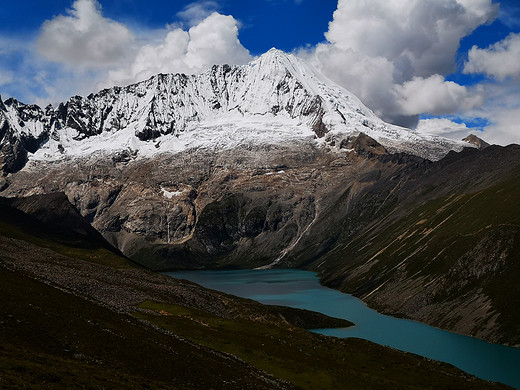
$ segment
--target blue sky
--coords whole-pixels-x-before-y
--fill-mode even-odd
[[[337,6],[337,0],[304,0],[300,1],[288,0],[226,0],[215,2],[205,2],[208,7],[226,15],[232,15],[241,23],[240,40],[253,54],[261,54],[276,45],[281,50],[289,51],[306,44],[315,44],[324,40],[324,34]],[[144,1],[140,0],[100,0],[104,16],[126,24],[151,29],[160,29],[169,24],[181,21],[177,14],[194,2],[178,0],[171,1],[165,0]],[[4,35],[29,36],[37,35],[42,23],[56,15],[63,14],[73,5],[71,0],[27,0],[16,2],[5,2],[0,11],[0,33]]]
[[[418,131],[456,138],[475,132],[494,143],[520,142],[520,4],[515,0],[403,0],[392,2],[385,0],[203,0],[197,1],[139,0],[27,0],[16,2],[5,2],[0,10],[0,93],[3,99],[11,96],[27,103],[47,104],[62,101],[75,94],[87,94],[100,88],[140,81],[158,72],[198,73],[214,63],[245,63],[273,47],[294,53],[306,59],[333,81],[352,91],[385,120],[414,128]]]

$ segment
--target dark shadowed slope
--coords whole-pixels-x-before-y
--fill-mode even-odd
[[[454,331],[512,345],[520,343],[520,314],[513,303],[520,299],[520,188],[520,146],[513,145],[506,148],[491,146],[482,151],[469,151],[450,154],[444,159],[388,181],[379,181],[350,200],[350,210],[338,219],[335,230],[320,224],[316,224],[316,235],[320,235],[318,228],[334,239],[328,243],[326,252],[306,266],[319,272],[325,284],[353,293],[384,312],[411,318]],[[341,214],[342,204],[330,209],[331,216]],[[292,260],[298,262],[296,253]],[[353,195],[348,188],[346,194]]]

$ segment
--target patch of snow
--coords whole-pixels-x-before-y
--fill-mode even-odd
[[[163,191],[163,196],[169,199],[171,199],[175,197],[177,197],[183,194],[183,191],[169,191],[162,187],[161,186],[162,193]]]

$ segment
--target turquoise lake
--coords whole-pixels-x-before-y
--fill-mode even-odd
[[[206,287],[242,297],[253,299],[266,304],[282,305],[316,311],[327,315],[350,320],[356,324],[354,327],[341,329],[321,329],[313,331],[326,335],[338,337],[358,337],[391,347],[455,365],[465,371],[481,378],[504,383],[520,390],[520,349],[491,344],[481,340],[448,332],[416,322],[383,315],[369,308],[357,298],[320,285],[317,275],[312,272],[297,270],[233,270],[231,271],[190,271],[166,273],[172,277],[189,280]]]

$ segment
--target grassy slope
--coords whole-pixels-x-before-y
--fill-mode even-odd
[[[511,296],[520,297],[520,288],[517,282],[520,278],[520,210],[518,203],[520,196],[520,184],[517,174],[513,177],[476,193],[461,193],[437,198],[409,208],[407,213],[396,220],[392,213],[327,255],[326,259],[328,268],[323,274],[325,282],[362,297],[388,281],[398,277],[408,279],[424,279],[424,285],[431,281],[438,288],[432,292],[431,302],[443,302],[456,299],[467,293],[472,294],[481,289],[492,300],[494,309],[501,313],[499,320],[501,330],[506,336],[501,342],[520,342],[520,312],[511,306]]]
[[[0,382],[2,388],[176,388],[200,388],[219,387],[224,381],[235,382],[234,389],[249,386],[264,388],[270,387],[255,378],[250,367],[233,359],[226,359],[203,348],[199,348],[143,325],[131,317],[118,314],[13,272],[0,268],[0,298],[2,302],[0,337]]]
[[[407,265],[408,274],[412,275],[418,272],[430,275],[437,275],[442,272],[447,272],[458,259],[470,250],[492,230],[505,226],[513,228],[520,226],[520,209],[517,202],[520,197],[520,182],[514,179],[474,194],[455,195],[430,201],[413,210],[403,218],[373,235],[352,242],[346,249],[356,253],[356,265],[368,261],[379,260],[370,270],[374,272],[382,272],[386,269],[394,267],[404,259],[408,258]],[[437,259],[425,265],[421,259]],[[364,277],[359,277],[355,284],[362,284]]]
[[[447,389],[492,388],[492,384],[472,380],[467,376],[456,372],[452,366],[407,354],[358,339],[348,339],[342,340],[310,333],[301,329],[294,328],[290,329],[261,323],[241,320],[228,320],[199,311],[179,306],[155,302],[143,302],[142,307],[155,310],[156,314],[137,314],[142,318],[202,345],[237,356],[247,362],[305,389],[389,389]]]

